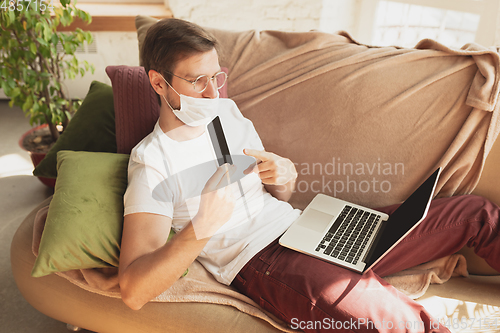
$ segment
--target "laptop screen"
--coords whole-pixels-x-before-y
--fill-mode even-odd
[[[426,216],[430,202],[434,195],[435,186],[441,169],[439,167],[405,202],[400,205],[383,225],[379,232],[377,237],[372,247],[365,260],[368,268],[382,256],[419,223]]]

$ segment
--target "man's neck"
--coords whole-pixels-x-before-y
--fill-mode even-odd
[[[193,139],[200,136],[205,130],[205,126],[202,125],[194,127],[188,126],[178,119],[169,107],[162,103],[160,110],[159,125],[161,129],[167,136],[173,140],[181,142]]]

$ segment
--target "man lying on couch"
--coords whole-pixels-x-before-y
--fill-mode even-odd
[[[368,331],[393,332],[406,331],[410,322],[414,331],[448,332],[447,328],[435,321],[423,307],[404,295],[379,277],[388,275],[454,253],[467,244],[494,269],[500,272],[500,239],[498,235],[500,208],[479,196],[461,196],[434,200],[424,221],[417,227],[370,271],[362,275],[280,246],[277,239],[301,213],[287,202],[291,196],[297,175],[294,165],[289,159],[265,151],[251,121],[244,118],[232,100],[218,98],[218,89],[223,86],[227,78],[219,66],[216,40],[201,28],[191,23],[175,19],[165,19],[150,27],[141,51],[143,62],[153,88],[160,97],[160,116],[153,131],[133,149],[129,164],[129,184],[124,198],[125,212],[120,259],[119,278],[123,301],[133,309],[138,309],[171,286],[196,258],[220,282],[234,287],[260,304],[264,301],[275,315],[293,326],[309,329],[300,323],[319,321],[347,331]],[[234,166],[222,165],[207,177],[201,172],[182,177],[176,176],[187,170],[201,170],[196,166],[209,164],[213,159],[211,143],[205,128],[215,115],[220,116],[231,153],[252,156],[259,162],[253,171],[241,179],[242,196],[236,183],[229,184],[225,181],[237,172]],[[377,210],[391,214],[398,206],[394,205]],[[167,243],[171,227],[178,233]]]

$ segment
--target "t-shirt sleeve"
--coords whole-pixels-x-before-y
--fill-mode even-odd
[[[158,170],[153,167],[141,162],[137,158],[130,159],[128,171],[128,185],[124,197],[124,215],[143,212],[162,215],[173,218],[173,209],[174,195],[172,187],[168,180]]]

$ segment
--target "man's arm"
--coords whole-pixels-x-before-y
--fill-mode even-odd
[[[119,269],[119,281],[123,302],[132,309],[139,310],[145,304],[172,286],[188,267],[198,256],[212,235],[231,218],[235,203],[231,187],[227,181],[235,169],[225,164],[217,169],[213,176],[208,180],[201,194],[200,206],[196,215],[187,225],[168,242],[167,241],[172,222],[171,218],[157,214],[143,213],[127,214],[124,219]]]
[[[169,288],[183,273],[196,258],[206,244],[209,238],[197,239],[191,222],[181,231],[167,243],[167,239],[169,234],[172,220],[168,217],[149,213],[137,213],[125,216],[122,237],[119,272],[119,282],[123,301],[126,305],[135,310],[139,310],[145,304]]]

